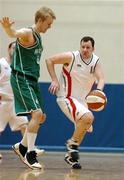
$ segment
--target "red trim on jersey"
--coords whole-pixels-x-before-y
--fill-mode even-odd
[[[72,111],[74,120],[75,120],[76,108],[76,107],[73,101],[70,97],[67,97],[67,98],[70,102],[71,108],[72,106]]]
[[[68,83],[68,88],[67,97],[66,97],[70,102],[71,108],[72,106],[72,110],[74,121],[75,119],[76,107],[73,101],[74,100],[70,98],[71,94],[72,85],[70,73],[63,67],[63,71],[67,78],[67,83],[68,81],[67,85]]]
[[[67,78],[68,84],[68,89],[67,96],[68,98],[71,94],[71,86],[72,88],[71,84],[72,85],[71,81],[71,77],[69,72],[64,68],[64,65],[63,67],[63,71],[65,74]]]

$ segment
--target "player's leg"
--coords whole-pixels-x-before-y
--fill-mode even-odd
[[[9,122],[10,127],[12,131],[20,131],[22,135],[22,139],[21,142],[19,142],[12,146],[13,149],[16,153],[21,159],[22,160],[24,161],[25,154],[27,153],[27,132],[28,118],[25,116],[17,116],[15,115],[17,114],[13,113]],[[39,156],[43,155],[45,151],[43,149],[39,149],[36,147],[35,146],[35,151],[37,156]]]
[[[39,168],[42,168],[40,164],[38,162],[36,158],[37,154],[36,156],[35,147],[35,143],[37,136],[38,131],[41,125],[42,124],[44,123],[46,116],[45,118],[45,114],[44,114],[39,110],[32,112],[32,117],[28,125],[27,132],[27,138],[28,150],[26,156],[26,161],[25,161],[28,166],[33,169],[37,168],[41,169]]]
[[[10,105],[8,101],[7,100],[5,101],[1,96],[0,101],[0,136],[5,129],[10,119],[10,113],[9,115],[10,109]],[[0,159],[2,159],[2,154],[0,154]]]
[[[30,78],[31,77],[25,77],[25,78],[19,74],[12,74],[11,77],[11,82],[14,94],[14,98],[16,114],[18,115],[22,115],[31,114],[31,119],[28,125],[26,134],[27,140],[27,147],[28,147],[26,155],[26,159],[25,163],[31,168],[33,169],[37,168],[41,168],[41,166],[38,162],[36,158],[35,145],[35,143],[37,135],[38,130],[41,124],[44,122],[45,116],[42,112],[42,104],[40,104],[40,96],[38,93],[41,91],[36,89],[40,88],[38,87],[38,83]]]
[[[93,116],[91,112],[88,112],[83,115],[82,116],[80,119],[76,119],[75,124],[75,128],[74,132],[72,136],[72,140],[73,139],[80,145],[83,140],[85,135],[87,131],[91,126],[93,122],[94,117]]]
[[[27,139],[25,135],[26,129],[28,124],[28,120],[27,117],[20,116],[20,117],[15,114],[13,106],[12,105],[11,110],[14,113],[11,113],[11,118],[9,122],[9,124],[11,131],[15,132],[16,131],[20,131],[23,138],[22,137],[23,141],[23,144],[20,143],[22,142],[19,142],[13,145],[12,148],[17,155],[19,155],[20,158],[23,162],[24,160],[24,158],[27,151],[27,146],[26,148],[27,144],[26,146],[27,142]]]
[[[32,109],[36,109],[35,111],[32,111],[31,115],[31,119],[28,126],[27,133],[28,152],[26,156],[27,161],[30,165],[28,166],[31,168],[41,168],[41,166],[38,162],[36,158],[35,146],[35,142],[37,137],[37,134],[41,125],[43,124],[46,118],[46,116],[44,112],[43,111],[44,107],[42,95],[40,91],[40,89],[38,83],[33,83],[34,87],[33,86],[34,93],[34,97],[35,101],[37,104],[37,108],[36,107]],[[34,158],[36,159],[36,162],[33,162],[33,160]],[[32,156],[33,156],[35,157],[33,158]]]
[[[13,116],[13,118],[10,122],[10,126],[12,131],[21,130],[22,128],[22,134],[24,133],[22,140],[14,145],[12,147],[16,154],[19,155],[20,159],[25,163],[25,156],[28,150],[28,147],[27,136],[30,135],[29,140],[29,151],[35,151],[36,156],[39,156],[44,154],[44,150],[43,149],[39,149],[34,146],[37,134],[36,132],[37,132],[40,126],[38,124],[38,129],[36,129],[36,125],[35,127],[34,123],[35,125],[36,121],[32,123],[33,120],[31,119],[29,124],[31,124],[30,126],[33,126],[34,128],[33,130],[37,130],[35,132],[32,131],[32,128],[30,134],[27,130],[28,125],[26,124],[27,120],[26,122],[26,117],[18,117],[16,116],[15,120]],[[39,117],[35,117],[34,115],[33,119],[37,119]],[[30,127],[29,126],[29,131],[30,131]],[[25,125],[24,123],[25,121]],[[24,124],[21,124],[22,123]],[[25,133],[24,131],[25,130]]]
[[[65,114],[75,125],[75,129],[73,134],[71,138],[67,141],[66,145],[67,149],[67,153],[65,157],[65,161],[69,164],[70,164],[73,169],[80,169],[81,167],[80,163],[79,162],[79,151],[78,149],[87,131],[90,127],[92,124],[93,120],[93,116],[91,112],[83,105],[77,101],[77,100],[73,98],[69,99],[68,98],[64,98],[63,100],[58,99],[57,102],[61,109]]]
[[[71,165],[72,167],[72,168],[76,169],[80,169],[81,167],[80,163],[79,162],[79,147],[84,138],[87,131],[91,125],[93,121],[93,117],[91,113],[89,112],[87,113],[85,113],[81,118],[76,120],[76,123],[74,132],[72,136],[67,142],[66,144],[67,148],[67,153],[65,157],[65,161]]]

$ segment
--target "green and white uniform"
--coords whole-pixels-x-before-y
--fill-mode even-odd
[[[32,29],[32,32],[35,38],[35,43],[33,46],[29,47],[25,47],[22,45],[20,43],[17,38],[15,50],[13,54],[13,60],[11,66],[12,70],[11,77],[11,83],[14,95],[15,105],[16,114],[19,115],[29,114],[30,113],[38,109],[42,109],[43,112],[43,99],[42,99],[39,86],[38,81],[40,69],[40,60],[43,49],[42,42],[40,35]]]

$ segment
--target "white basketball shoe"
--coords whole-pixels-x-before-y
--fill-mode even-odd
[[[27,151],[27,147],[24,147],[20,142],[18,143],[17,143],[14,145],[12,147],[16,154],[20,156],[21,154],[21,158],[25,158],[24,157]],[[36,147],[34,148],[36,149],[34,149],[36,153],[37,158],[39,156],[43,156],[41,155],[45,154],[45,150],[44,149],[40,149]]]

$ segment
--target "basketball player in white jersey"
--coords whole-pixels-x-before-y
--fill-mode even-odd
[[[66,144],[67,148],[67,153],[65,156],[65,161],[70,164],[73,169],[81,169],[81,164],[80,166],[79,159],[78,148],[83,140],[85,135],[87,131],[92,125],[94,117],[91,111],[89,110],[85,100],[85,98],[92,88],[97,81],[97,89],[102,91],[104,87],[104,77],[103,73],[102,68],[99,61],[99,57],[94,54],[94,45],[95,43],[93,37],[86,36],[81,39],[80,44],[80,50],[72,52],[65,52],[46,59],[47,68],[52,80],[49,90],[52,94],[57,94],[57,102],[60,108],[69,119],[74,123],[75,127],[72,137],[68,140]],[[62,69],[60,77],[60,80],[58,80],[55,70],[55,64],[63,64]]]
[[[8,57],[4,57],[0,59],[0,134],[4,131],[8,123],[12,131],[21,131],[22,136],[23,136],[27,126],[28,122],[28,121],[27,117],[23,116],[16,116],[14,108],[14,100],[11,86],[10,82],[10,78],[11,70],[10,66],[12,58],[12,56],[15,46],[15,42],[13,42],[9,44],[8,49]],[[37,155],[40,155],[44,153],[44,150],[36,149]],[[18,150],[19,143],[17,144],[16,145],[16,150]],[[22,142],[25,146],[25,141],[24,143],[22,139]],[[0,158],[1,160],[2,156],[0,153]]]

